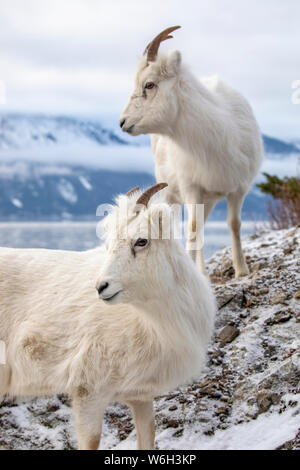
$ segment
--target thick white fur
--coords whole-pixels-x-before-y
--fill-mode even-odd
[[[133,135],[150,133],[155,160],[157,182],[166,181],[169,185],[167,193],[167,201],[171,203],[205,204],[205,219],[218,201],[223,198],[228,198],[228,224],[232,235],[233,249],[233,264],[238,278],[248,272],[242,251],[240,238],[241,210],[244,199],[261,165],[263,150],[261,135],[256,121],[248,102],[236,91],[215,77],[199,80],[194,77],[186,66],[182,65],[180,52],[176,51],[166,56],[158,56],[157,60],[148,64],[145,58],[141,60],[136,76],[134,91],[120,118],[124,130]],[[201,228],[196,226],[194,208],[189,206],[189,225],[188,250],[203,272],[205,271],[201,250],[190,248]],[[149,82],[155,83],[155,87],[149,90],[144,87]]]
[[[168,216],[170,208],[166,204],[154,203],[135,218],[133,213],[136,197],[130,196],[129,201],[130,234],[120,239],[119,235],[127,226],[119,206],[105,219],[107,249],[102,247],[86,252],[75,252],[0,248],[0,339],[7,344],[7,364],[0,367],[0,395],[9,394],[13,396],[38,396],[64,393],[73,397],[73,405],[80,449],[97,449],[100,441],[102,416],[108,403],[115,401],[127,402],[133,409],[139,449],[154,448],[154,427],[152,401],[155,396],[184,382],[196,375],[204,364],[207,346],[212,332],[215,309],[214,299],[209,285],[177,240],[151,240],[148,246],[134,253],[132,247],[135,239],[145,234],[148,219],[155,232],[158,211]],[[111,301],[100,301],[94,286],[108,279],[110,295],[121,289],[121,293]],[[121,222],[116,229],[114,223],[117,218]],[[127,200],[123,195],[118,202]]]

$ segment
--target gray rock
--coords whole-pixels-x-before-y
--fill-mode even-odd
[[[257,396],[257,401],[258,409],[259,413],[263,413],[267,411],[268,411],[271,406],[279,403],[280,401],[280,397],[279,395],[275,393],[265,392],[260,392]]]
[[[284,303],[286,299],[286,295],[284,294],[276,294],[270,297],[270,304],[273,305],[282,304]]]
[[[218,335],[217,340],[218,341],[225,344],[227,343],[231,343],[240,333],[240,331],[236,326],[232,325],[228,325],[224,327]]]

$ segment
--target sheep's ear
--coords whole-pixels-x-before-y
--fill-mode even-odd
[[[176,74],[179,70],[181,65],[181,53],[178,51],[174,51],[170,53],[167,60],[167,66],[168,72],[172,74]]]

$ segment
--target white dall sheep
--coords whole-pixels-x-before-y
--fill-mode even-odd
[[[167,202],[188,204],[189,216],[187,249],[200,268],[205,273],[202,251],[196,241],[201,239],[199,234],[202,227],[196,223],[196,213],[195,204],[204,204],[204,216],[205,220],[217,202],[226,197],[228,204],[228,223],[232,237],[232,254],[236,277],[247,274],[248,270],[242,250],[240,236],[241,219],[240,215],[245,196],[248,192],[261,164],[263,151],[261,135],[256,121],[248,102],[237,92],[215,77],[199,81],[191,73],[186,66],[182,65],[180,52],[176,51],[166,56],[157,56],[160,43],[165,40],[171,38],[170,33],[180,27],[176,26],[165,30],[148,45],[137,71],[134,91],[120,118],[121,129],[131,135],[150,134],[155,158],[156,180],[168,182]]]
[[[40,396],[64,393],[72,397],[75,421],[80,449],[97,449],[99,445],[103,413],[110,402],[118,401],[128,403],[133,411],[139,449],[154,449],[154,425],[152,402],[154,397],[190,379],[197,374],[205,362],[207,345],[212,333],[215,309],[214,298],[208,283],[179,242],[172,235],[167,239],[147,235],[149,227],[152,234],[161,230],[161,221],[169,220],[170,207],[164,203],[149,201],[150,197],[166,185],[155,185],[140,196],[137,202],[136,194],[119,197],[118,204],[105,220],[107,246],[84,252],[0,248],[0,340],[6,343],[7,356],[6,365],[0,365],[0,395],[23,396]],[[128,202],[128,212],[126,216],[121,206]],[[95,282],[99,298],[95,290]]]

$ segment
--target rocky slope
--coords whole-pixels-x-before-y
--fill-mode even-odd
[[[155,400],[157,448],[164,449],[300,449],[300,239],[300,227],[293,229],[254,235],[244,241],[244,245],[251,274],[240,281],[234,279],[229,248],[220,251],[210,259],[208,267],[214,284],[218,305],[215,336],[212,341],[208,356],[208,365],[201,377],[193,383],[179,388]],[[70,449],[76,446],[69,400],[61,396],[48,399],[25,401],[4,399],[0,408],[0,449]],[[135,449],[135,433],[128,407],[115,404],[106,411],[101,448]]]

